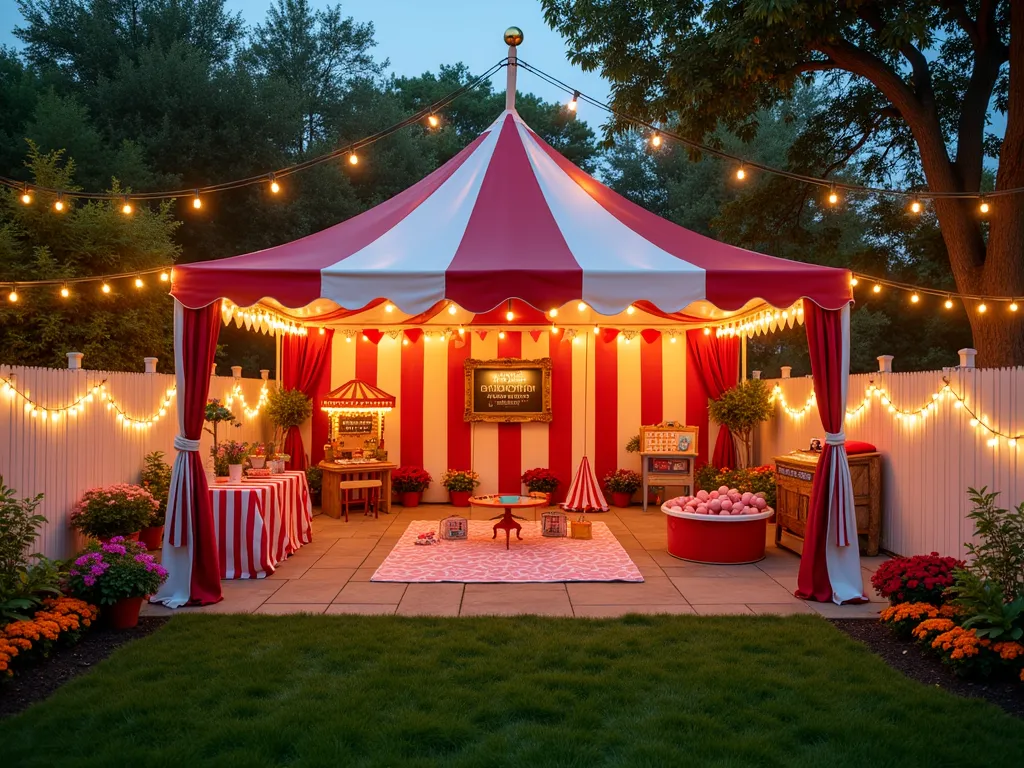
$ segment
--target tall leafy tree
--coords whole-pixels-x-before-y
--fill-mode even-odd
[[[1013,70],[1024,62],[1024,3],[999,0],[895,3],[878,0],[788,0],[784,2],[716,0],[702,4],[659,0],[542,0],[547,20],[569,41],[571,59],[588,70],[599,69],[612,83],[614,106],[624,113],[654,121],[675,122],[686,136],[703,139],[722,125],[745,140],[758,132],[757,112],[791,96],[798,81],[818,78],[829,86],[829,98],[807,130],[807,137],[834,150],[827,164],[814,170],[830,174],[852,159],[873,179],[899,184],[919,182],[932,192],[977,194],[985,191],[985,159],[998,162],[994,190],[1024,188],[1024,78]],[[994,199],[991,219],[983,220],[976,200],[944,198],[932,204],[957,288],[963,293],[1024,296],[1024,194]],[[1024,318],[1019,314],[974,311],[969,314],[980,365],[1024,365]],[[994,118],[1005,116],[1005,130],[1001,138],[986,131]],[[627,127],[621,122],[612,122],[611,130]]]

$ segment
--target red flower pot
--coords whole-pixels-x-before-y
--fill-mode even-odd
[[[143,529],[139,534],[138,540],[146,546],[147,550],[151,551],[161,549],[163,536],[164,526],[160,525],[158,526],[151,526]]]
[[[451,505],[457,507],[469,507],[470,505],[469,500],[473,492],[469,491],[449,491],[450,501]]]
[[[400,494],[401,502],[404,507],[415,507],[419,506],[421,493],[417,491],[412,491],[410,492],[403,492]]]
[[[140,533],[141,532],[137,531],[132,533],[126,534],[121,534],[124,539],[132,541],[140,541]],[[104,544],[109,543],[111,539],[116,536],[110,536],[108,537],[98,537],[100,542]]]
[[[612,492],[612,502],[615,507],[626,508],[631,505],[632,494],[625,492]]]
[[[120,599],[115,603],[102,609],[108,624],[115,629],[129,629],[137,625],[142,604],[144,598],[140,597]]]

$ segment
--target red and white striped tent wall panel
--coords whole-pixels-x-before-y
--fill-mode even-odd
[[[425,501],[446,501],[446,492],[435,482],[447,468],[472,468],[481,474],[481,492],[514,492],[520,489],[520,474],[532,467],[550,467],[562,479],[561,493],[565,492],[584,452],[590,457],[599,478],[619,467],[639,468],[639,456],[626,452],[625,445],[642,424],[685,419],[686,343],[682,336],[674,343],[664,334],[649,343],[637,335],[627,344],[622,337],[606,342],[587,333],[576,344],[544,330],[535,341],[530,331],[507,331],[501,340],[495,330],[483,337],[467,328],[463,347],[434,338],[405,344],[385,334],[377,345],[357,337],[348,344],[340,334],[334,335],[331,366],[331,387],[355,378],[371,383],[396,396],[397,407],[386,416],[386,442],[391,462],[424,466],[436,480],[424,496]],[[552,358],[552,422],[515,424],[473,423],[464,422],[465,380],[463,362],[470,357],[481,359],[509,357]]]

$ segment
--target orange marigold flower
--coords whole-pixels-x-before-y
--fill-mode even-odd
[[[918,639],[925,639],[930,632],[946,632],[955,627],[955,623],[951,620],[946,618],[931,618],[920,623],[913,631],[914,637]]]
[[[944,618],[948,618],[952,619],[957,617],[963,613],[963,611],[960,607],[953,604],[948,603],[941,606],[938,610],[938,616]]]
[[[1007,661],[1015,659],[1024,655],[1024,646],[1017,642],[1007,641],[996,643],[992,645],[992,650],[999,654],[1000,658]]]

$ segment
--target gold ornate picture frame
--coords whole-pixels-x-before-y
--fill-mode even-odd
[[[494,360],[470,359],[465,360],[465,421],[501,423],[552,422],[551,397],[551,383],[552,363],[550,358],[527,360],[512,358],[502,358]]]

